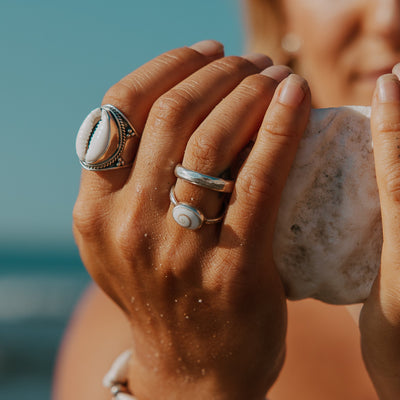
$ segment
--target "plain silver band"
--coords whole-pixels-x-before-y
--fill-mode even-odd
[[[202,212],[196,208],[191,205],[187,203],[182,202],[178,202],[175,196],[174,189],[175,189],[175,185],[173,185],[170,190],[170,191],[169,195],[171,203],[175,206],[174,207],[180,206],[184,206],[190,210],[191,210],[199,216],[201,220],[201,224],[196,228],[194,229],[198,229],[204,224],[213,224],[218,223],[222,221],[225,215],[225,212],[220,216],[216,218],[212,219],[210,219],[206,218]],[[176,221],[179,225],[180,225],[178,221]]]
[[[232,193],[234,186],[235,182],[232,180],[227,180],[217,177],[207,175],[185,168],[181,164],[177,164],[174,171],[176,177],[184,180],[195,185],[208,189],[219,192],[228,193]]]

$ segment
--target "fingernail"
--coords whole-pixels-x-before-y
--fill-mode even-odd
[[[289,67],[282,65],[277,65],[275,66],[271,66],[263,70],[260,74],[267,76],[277,81],[278,82],[280,82],[288,76],[294,72]]]
[[[306,92],[308,86],[306,81],[298,75],[291,74],[283,81],[283,85],[280,90],[278,99],[280,103],[291,106],[297,106],[301,103],[305,96]]]
[[[400,102],[400,87],[398,79],[395,75],[391,74],[385,74],[378,78],[377,82],[378,96],[380,102],[385,103],[396,102]]]
[[[246,59],[255,65],[260,69],[264,69],[274,64],[271,58],[263,54],[259,53],[252,53],[244,56],[242,57]]]
[[[213,40],[205,40],[196,43],[189,47],[208,57],[210,56],[223,55],[224,51],[224,47],[223,44],[217,41]]]
[[[394,66],[392,71],[394,75],[395,74],[400,80],[400,63],[399,63]]]

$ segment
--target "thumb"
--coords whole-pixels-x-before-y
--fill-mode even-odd
[[[381,205],[383,232],[384,242],[382,256],[382,274],[386,274],[385,278],[391,279],[396,277],[390,275],[399,269],[393,266],[400,266],[400,82],[398,78],[395,74],[387,74],[382,76],[378,79],[377,84],[373,98],[371,120],[371,128],[374,147],[375,167]],[[391,272],[384,270],[386,264],[391,265]]]

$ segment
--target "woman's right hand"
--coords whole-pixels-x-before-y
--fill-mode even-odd
[[[396,74],[388,74],[379,78],[373,100],[371,122],[371,126],[374,148],[375,166],[380,198],[383,230],[383,244],[380,271],[375,281],[370,295],[363,307],[360,317],[360,326],[363,355],[367,368],[381,400],[394,400],[400,399],[400,80],[400,64],[393,69]]]
[[[125,114],[137,131],[142,133],[133,167],[108,171],[83,171],[80,191],[74,211],[74,232],[84,264],[98,285],[121,307],[131,324],[133,356],[130,368],[130,385],[138,399],[262,399],[280,371],[285,354],[286,298],[272,255],[272,241],[281,192],[295,155],[298,143],[307,123],[310,106],[310,94],[306,82],[298,76],[291,74],[287,67],[273,66],[267,56],[223,57],[222,44],[208,40],[187,48],[175,49],[156,58],[126,77],[106,94],[103,103],[113,104]],[[233,165],[242,151],[256,134],[257,139],[235,178],[235,187],[228,205],[220,194],[174,178],[174,167],[179,163],[190,169],[212,176],[219,176]],[[173,218],[168,192],[176,182],[175,195],[179,201],[186,202],[203,211],[208,218],[214,218],[226,211],[223,222],[204,226],[195,231],[182,228]]]

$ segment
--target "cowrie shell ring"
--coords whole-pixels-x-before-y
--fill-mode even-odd
[[[170,190],[170,200],[174,207],[172,213],[174,220],[181,226],[187,229],[192,230],[196,230],[201,228],[203,224],[210,224],[219,223],[224,217],[225,213],[218,217],[213,219],[207,219],[200,210],[194,207],[189,204],[182,202],[178,202],[175,196],[174,190],[176,186],[172,186]]]
[[[78,132],[76,140],[76,152],[79,158],[82,167],[88,170],[106,170],[119,168],[128,166],[133,162],[132,152],[129,145],[129,139],[135,136],[139,136],[128,120],[121,111],[112,105],[108,104],[101,107],[94,109],[84,120]]]

